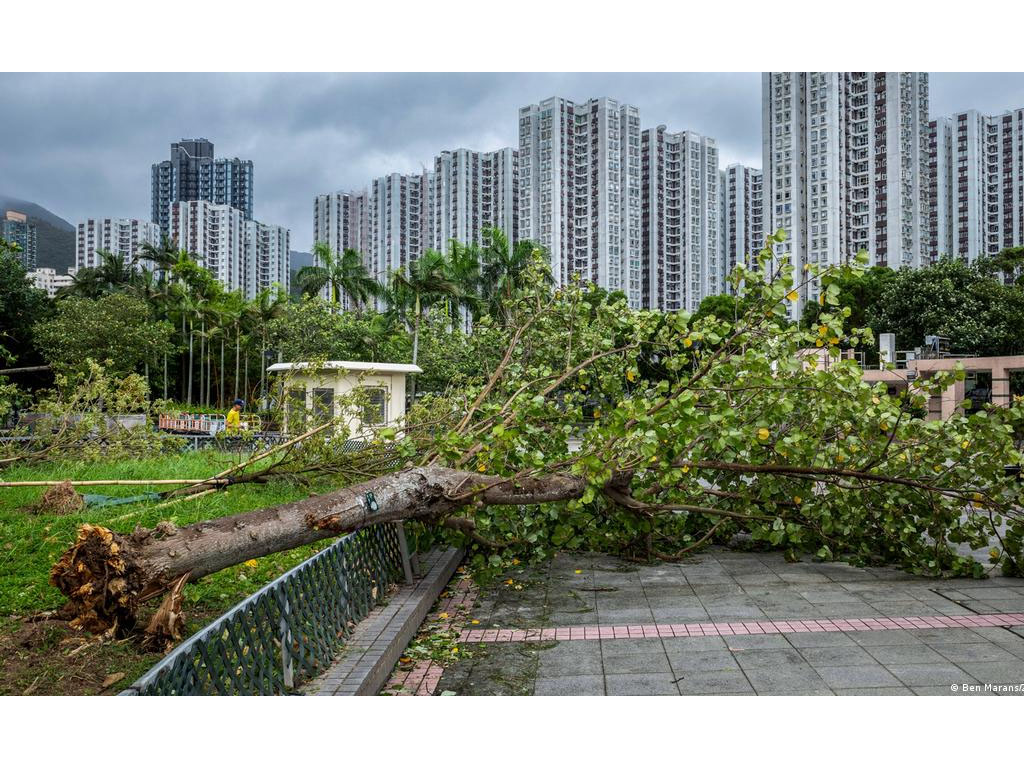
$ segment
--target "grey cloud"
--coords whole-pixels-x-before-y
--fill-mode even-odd
[[[414,172],[429,164],[438,151],[462,146],[486,150],[517,143],[517,108],[556,94],[577,100],[604,95],[639,106],[643,127],[665,124],[671,130],[694,130],[717,138],[723,164],[736,161],[760,166],[760,73],[608,73],[140,74],[0,74],[0,192],[36,201],[73,222],[91,215],[149,217],[150,164],[167,157],[170,141],[202,135],[215,143],[217,155],[250,158],[255,162],[255,214],[260,220],[291,227],[293,247],[302,251],[310,246],[312,199],[318,192],[363,188],[372,177],[393,171]],[[972,107],[991,112],[1024,105],[1024,77],[1018,74],[936,74],[932,76],[931,98],[935,115]]]

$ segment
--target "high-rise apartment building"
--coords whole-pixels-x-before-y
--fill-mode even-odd
[[[432,202],[429,192],[432,182],[432,173],[404,174],[395,173],[372,180],[368,194],[368,242],[364,261],[370,274],[382,283],[386,283],[391,273],[396,270],[407,271],[410,264],[417,260],[423,251],[432,228]]]
[[[639,306],[665,311],[696,310],[703,298],[724,291],[720,233],[719,178],[718,151],[714,140],[689,131],[670,133],[663,125],[642,132],[642,244],[641,253],[643,282]]]
[[[0,238],[8,242],[17,244],[20,248],[18,256],[26,270],[34,270],[37,259],[37,232],[36,225],[28,220],[28,215],[8,209],[3,220],[0,220]]]
[[[928,219],[928,74],[901,72],[769,72],[762,75],[763,191],[767,231],[784,228],[788,239],[775,250],[790,257],[799,274],[804,264],[836,264],[849,260],[861,249],[868,251],[873,264],[918,267],[927,262],[930,249]],[[805,301],[818,299],[819,286],[814,282],[802,291],[793,311],[799,314]]]
[[[932,261],[942,255],[949,255],[954,253],[953,211],[956,194],[953,184],[954,148],[953,150],[954,122],[950,117],[941,117],[929,122],[928,152],[929,156],[928,231],[929,255]]]
[[[170,213],[170,236],[178,248],[185,249],[196,257],[199,264],[211,272],[227,291],[244,290],[245,286],[243,269],[247,235],[244,217],[239,209],[223,204],[216,204],[203,200],[173,202]]]
[[[1024,126],[1024,108],[989,116],[970,110],[933,120],[929,127],[930,179],[929,217],[931,257],[954,256],[972,261],[980,256],[995,256],[1002,248],[1024,245]]]
[[[1024,108],[1017,108],[988,118],[985,129],[985,253],[994,256],[1002,249],[1024,245]]]
[[[140,258],[143,245],[148,243],[155,245],[160,243],[160,228],[154,223],[136,219],[124,218],[92,218],[78,223],[76,245],[76,269],[100,267],[101,260],[97,253],[99,249],[121,256],[129,261]],[[146,263],[150,269],[154,265]]]
[[[368,217],[367,194],[363,192],[340,192],[318,195],[314,200],[313,231],[313,243],[326,243],[334,252],[339,254],[349,248],[365,254],[368,242]]]
[[[986,252],[986,226],[985,204],[986,179],[985,139],[987,118],[973,110],[956,114],[950,118],[939,118],[929,123],[929,212],[928,221],[929,247],[928,254],[931,260],[943,255],[955,255],[971,260]]]
[[[290,231],[285,227],[264,224],[251,220],[245,222],[245,247],[242,268],[244,276],[244,294],[246,298],[252,298],[265,289],[282,296],[287,296],[290,289]]]
[[[517,152],[510,147],[491,152],[480,152],[464,149],[441,152],[435,159],[430,188],[432,218],[431,229],[424,246],[446,253],[451,239],[464,244],[487,245],[485,230],[493,227],[503,230],[511,244],[515,238],[518,213],[517,206]]]
[[[518,239],[534,239],[548,250],[555,284],[565,284],[575,275],[606,290],[625,292],[631,306],[640,307],[643,301],[643,272],[641,260],[641,201],[640,120],[637,108],[608,98],[596,98],[579,104],[563,98],[553,97],[519,110],[519,210]]]
[[[340,192],[318,195],[314,200],[313,231],[313,243],[326,243],[334,253],[340,255],[347,249],[358,251],[369,271],[369,198],[366,191],[361,192]],[[341,298],[342,306],[345,310],[353,309],[350,297],[344,294]],[[329,299],[330,287],[326,286],[321,291],[322,298]],[[314,262],[318,261],[314,253]]]
[[[203,137],[172,143],[170,159],[152,165],[152,220],[158,223],[162,234],[169,236],[171,207],[174,203],[184,201],[206,201],[239,209],[246,220],[253,219],[253,161],[234,158],[214,158],[214,144]]]
[[[290,232],[285,228],[245,219],[238,208],[201,201],[188,201],[173,204],[171,210],[171,237],[178,247],[186,249],[197,258],[198,263],[210,271],[227,291],[241,291],[245,299],[252,299],[259,291],[276,287],[283,296],[289,291]]]
[[[735,163],[722,170],[720,193],[722,213],[720,225],[722,233],[722,261],[726,277],[737,264],[750,264],[748,257],[757,255],[765,244],[762,185],[763,179],[761,170]],[[727,289],[729,285],[723,285],[723,289]]]

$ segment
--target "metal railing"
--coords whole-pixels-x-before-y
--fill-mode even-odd
[[[120,695],[276,695],[292,693],[299,684],[325,671],[359,620],[365,618],[375,605],[383,601],[388,587],[403,578],[411,582],[412,574],[404,532],[399,522],[373,526],[347,535],[256,592],[181,644]]]

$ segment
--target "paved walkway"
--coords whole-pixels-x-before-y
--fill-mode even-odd
[[[857,568],[841,563],[785,563],[780,553],[745,553],[715,548],[679,565],[640,566],[602,555],[560,556],[543,566],[511,572],[500,583],[481,591],[477,604],[461,629],[463,646],[473,656],[446,668],[433,690],[464,695],[566,695],[937,694],[1024,693],[1024,580],[998,577],[980,581],[917,578],[892,568]]]

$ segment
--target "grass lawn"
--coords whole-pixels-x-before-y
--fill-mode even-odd
[[[46,488],[0,488],[0,694],[86,694],[117,691],[126,687],[161,656],[142,652],[134,640],[86,646],[92,637],[56,621],[27,622],[26,617],[61,606],[64,597],[47,582],[51,565],[74,540],[78,524],[89,521],[126,534],[137,525],[150,527],[165,519],[179,526],[294,500],[332,489],[333,485],[321,482],[307,487],[283,480],[265,484],[236,486],[214,494],[154,510],[158,500],[83,510],[68,516],[39,514],[26,508],[39,500]],[[127,462],[59,462],[0,471],[0,480],[48,480],[203,478],[234,465],[239,457],[217,451],[195,451],[177,455]],[[249,594],[331,543],[326,541],[259,559],[255,566],[239,565],[206,577],[186,587],[184,603],[189,635]],[[83,492],[132,497],[150,490],[167,491],[169,486],[96,486],[79,489]],[[123,671],[125,677],[101,690],[103,679]],[[154,600],[147,610],[155,610],[159,600]]]

